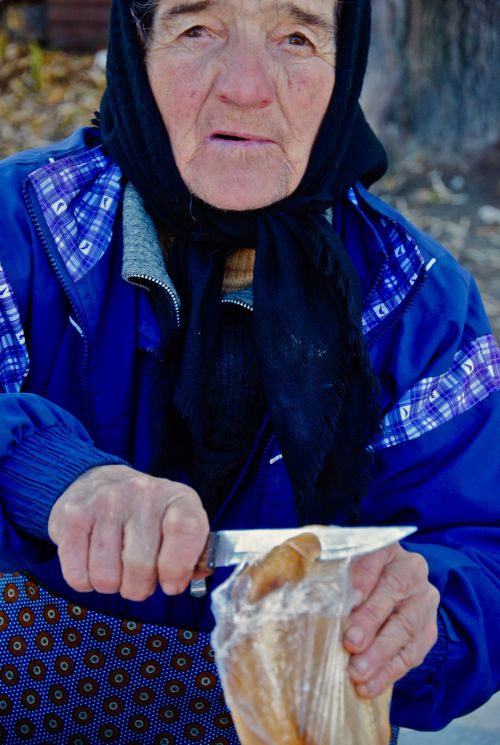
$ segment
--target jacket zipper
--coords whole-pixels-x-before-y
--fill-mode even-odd
[[[373,329],[365,334],[365,340],[367,347],[371,347],[375,343],[388,331],[393,328],[396,323],[407,311],[421,291],[427,275],[424,263],[415,283],[409,290],[400,304],[389,316],[386,320],[381,320],[379,324]],[[388,259],[387,254],[379,267],[369,290],[366,294],[364,305],[368,303],[371,296],[375,293],[383,278],[387,265]],[[364,214],[359,203],[364,197],[356,192],[356,203],[351,202],[360,216],[365,220],[370,227],[372,231],[377,237],[376,239],[382,241],[378,237],[377,231],[368,218]],[[408,231],[405,226],[400,224],[392,218],[386,214],[379,212],[387,222],[391,223],[399,233],[400,228],[404,229],[405,234],[409,235]],[[412,236],[411,237],[417,244],[417,240]]]
[[[415,282],[411,287],[396,310],[392,312],[386,322],[382,321],[379,326],[366,335],[366,343],[368,347],[379,341],[386,332],[392,329],[399,319],[406,313],[420,293],[427,278],[427,271],[425,262],[423,262],[418,276]],[[367,299],[375,291],[383,276],[385,268],[385,263],[380,269],[376,280],[367,296]],[[408,231],[394,220],[386,215],[383,217],[396,228],[402,228],[407,236],[409,235]],[[411,237],[417,246],[417,240],[411,235]]]
[[[367,346],[370,347],[382,338],[383,335],[394,327],[398,320],[406,313],[420,293],[427,278],[425,270],[419,276],[410,290],[405,296],[403,300],[400,304],[397,310],[392,313],[385,323],[383,320],[378,327],[374,328],[372,332],[367,334],[366,339]]]
[[[30,217],[50,263],[57,277],[68,300],[80,329],[83,347],[80,380],[82,391],[84,419],[87,426],[92,425],[92,420],[90,402],[90,392],[86,383],[86,374],[90,355],[89,350],[89,340],[86,331],[86,320],[81,312],[72,292],[70,285],[66,278],[53,254],[50,244],[46,237],[30,193],[33,188],[30,184],[23,186],[23,193]]]
[[[162,281],[148,275],[136,275],[134,274],[127,278],[128,281],[144,289],[149,289],[146,283],[153,284],[159,287],[169,295],[175,310],[176,325],[179,328],[181,324],[180,309],[180,304],[178,298],[170,287]]]
[[[253,311],[253,307],[251,304],[241,300],[235,299],[230,298],[232,297],[224,297],[221,301],[222,304],[232,304],[243,308],[249,311]]]

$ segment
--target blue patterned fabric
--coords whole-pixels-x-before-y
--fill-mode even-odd
[[[46,591],[21,573],[0,576],[0,742],[14,745],[20,742],[94,745],[101,743],[168,745],[201,742],[207,745],[237,745],[239,741],[226,706],[217,674],[209,634],[123,620],[84,609]]]
[[[43,166],[30,175],[43,213],[58,250],[73,280],[78,281],[98,262],[109,246],[121,196],[121,171],[98,146]],[[492,335],[473,341],[469,347],[458,354],[450,370],[440,376],[419,381],[385,417],[381,434],[371,443],[371,449],[381,449],[418,437],[470,408],[499,387],[499,350]],[[368,298],[363,313],[363,331],[369,336],[385,318],[398,309],[426,269],[424,259],[413,237],[399,225],[380,215],[377,221],[377,230],[384,233],[384,242],[380,246],[387,260],[379,280]],[[5,392],[18,392],[29,369],[29,360],[18,310],[6,276],[0,265],[0,349],[1,355],[0,384]],[[349,189],[348,198],[364,218],[368,219],[354,189]]]
[[[14,393],[20,390],[22,383],[28,373],[29,362],[24,333],[21,323],[19,313],[11,287],[0,263],[0,386],[6,393]]]
[[[34,171],[29,177],[37,195],[41,209],[62,259],[70,275],[75,282],[81,279],[102,257],[110,245],[122,190],[120,169],[104,154],[101,146],[52,162]],[[0,264],[0,387],[7,393],[18,393],[29,371],[29,359],[18,309],[13,293],[4,270]]]
[[[26,741],[40,745],[95,745],[99,743],[117,743],[121,745],[186,745],[191,742],[201,742],[207,745],[239,745],[239,741],[226,705],[217,673],[209,634],[124,620],[92,611],[66,601],[41,587],[26,575],[16,573],[0,575],[0,597],[2,601],[0,613],[0,743],[13,744]],[[392,728],[391,745],[397,745],[398,728]]]
[[[399,733],[399,728],[397,727],[392,727],[392,729],[390,745],[397,745],[398,741]]]
[[[464,349],[457,353],[450,368],[441,375],[419,380],[388,413],[384,419],[382,433],[371,443],[374,449],[389,447],[418,437],[447,422],[476,405],[489,395],[500,389],[500,350],[493,335],[486,335],[475,340]]]
[[[415,240],[402,226],[395,223],[380,214],[377,219],[377,226],[384,236],[384,242],[381,241],[376,230],[374,238],[378,238],[379,248],[386,256],[387,260],[382,273],[364,304],[362,321],[363,331],[366,337],[377,328],[383,320],[399,308],[426,269],[423,256]],[[362,217],[368,222],[367,215],[360,205],[356,191],[352,187],[348,192],[349,201],[355,206]]]
[[[58,250],[70,275],[75,282],[82,278],[104,254],[111,242],[114,223],[117,213],[122,191],[120,169],[99,147],[58,160],[35,171],[29,177],[38,197],[39,203]]]

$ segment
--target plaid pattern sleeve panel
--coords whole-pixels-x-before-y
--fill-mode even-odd
[[[12,289],[3,268],[0,263],[0,388],[6,393],[17,393],[21,388],[22,383],[29,370],[29,359],[19,313]]]
[[[375,450],[389,447],[417,438],[449,421],[460,414],[468,410],[493,393],[500,390],[500,350],[492,333],[476,339],[456,354],[449,369],[441,375],[425,378],[416,383],[385,416],[381,433],[371,442],[371,448]]]
[[[111,243],[113,227],[122,193],[120,168],[99,147],[49,163],[30,174],[29,178],[34,188],[46,222],[56,246],[73,281],[77,282],[99,261]]]

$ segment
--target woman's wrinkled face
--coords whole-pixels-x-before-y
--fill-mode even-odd
[[[146,63],[151,88],[169,135],[177,167],[188,188],[207,203],[226,210],[256,209],[278,201],[294,191],[304,175],[312,147],[330,99],[335,79],[334,65],[335,53],[334,0],[184,0],[160,0],[154,19],[152,35],[146,51]]]

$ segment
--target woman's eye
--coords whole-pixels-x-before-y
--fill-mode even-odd
[[[291,33],[287,38],[289,44],[293,46],[297,46],[301,47],[310,45],[309,41],[303,34],[299,33]]]
[[[189,38],[198,38],[202,36],[204,30],[202,26],[194,26],[189,29],[185,31],[183,35]]]

